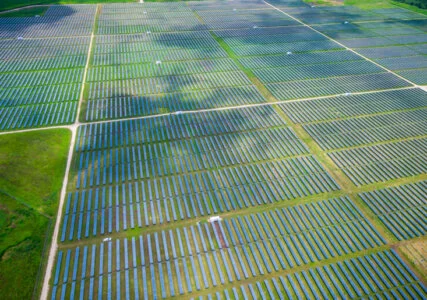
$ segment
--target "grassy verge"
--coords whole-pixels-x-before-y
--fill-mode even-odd
[[[303,0],[303,2],[304,2],[311,5],[329,6],[333,6],[342,5],[343,3],[342,1],[336,0]]]
[[[396,249],[406,261],[409,266],[420,275],[422,280],[427,283],[427,254],[425,250],[427,245],[427,239],[426,235],[421,237],[417,238],[408,241],[404,241],[396,247]]]
[[[352,5],[358,7],[362,9],[373,9],[388,8],[392,8],[394,7],[389,0],[345,0],[344,3],[346,5]]]
[[[423,9],[416,6],[398,1],[388,0],[344,0],[344,5],[350,5],[369,10],[370,9],[393,8],[400,7],[406,9],[423,14],[427,14],[427,9]],[[312,4],[327,6],[335,5],[340,4],[335,0],[303,0],[304,2]]]
[[[42,272],[43,250],[51,232],[50,225],[56,213],[59,195],[65,170],[67,156],[71,135],[70,131],[63,129],[48,130],[6,135],[0,136],[0,293],[4,299],[28,299],[34,297],[34,291]]]
[[[343,3],[341,4],[355,6],[364,9],[368,9],[389,8],[393,8],[394,6],[392,5],[390,0],[345,0],[340,2]],[[306,3],[320,5],[327,5],[327,6],[340,4],[335,0],[302,0]]]

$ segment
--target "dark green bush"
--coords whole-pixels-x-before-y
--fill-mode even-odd
[[[399,2],[408,4],[416,6],[420,8],[427,9],[427,0],[395,0]]]

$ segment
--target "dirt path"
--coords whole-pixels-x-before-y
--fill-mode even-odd
[[[63,180],[58,209],[58,213],[56,219],[55,226],[50,249],[48,259],[42,290],[40,297],[40,299],[44,300],[48,299],[50,285],[49,284],[51,278],[56,255],[58,247],[58,236],[63,212],[63,208],[66,196],[68,180],[76,140],[77,130],[79,124],[79,115],[84,96],[84,90],[86,78],[89,66],[90,58],[93,44],[95,27],[98,13],[99,13],[99,5],[97,5],[97,9],[94,18],[92,33],[87,55],[87,59],[84,72],[78,107],[76,117],[74,124],[67,127],[72,133],[65,174]]]
[[[72,156],[77,132],[76,128],[71,129],[72,135],[68,156],[65,174],[64,177],[60,196],[60,200],[58,208],[58,212],[57,216],[50,249],[48,259],[47,266],[45,271],[45,275],[41,294],[40,299],[47,299],[49,291],[49,283],[51,276],[58,246],[57,240],[58,240],[59,229],[62,217],[63,210],[63,206],[65,201],[68,179],[71,163],[73,155]]]
[[[343,94],[336,94],[334,95],[329,95],[325,96],[304,98],[282,101],[267,102],[263,103],[251,104],[223,107],[209,109],[191,110],[168,113],[163,114],[159,114],[144,116],[139,116],[124,118],[103,120],[99,121],[85,122],[82,123],[78,121],[70,125],[60,125],[43,127],[33,128],[14,130],[4,131],[0,132],[0,136],[1,135],[33,131],[40,130],[60,129],[58,128],[73,130],[81,125],[100,124],[118,121],[124,121],[145,119],[156,118],[176,114],[195,114],[204,112],[221,111],[239,109],[263,106],[277,105],[278,104],[296,102],[314,100],[330,98],[337,97]],[[415,88],[412,86],[409,87],[395,88],[384,90],[369,91],[361,92],[356,92],[350,94],[355,95],[371,94],[378,93],[386,91],[394,91]],[[418,87],[426,91],[427,91],[427,86],[420,86]]]

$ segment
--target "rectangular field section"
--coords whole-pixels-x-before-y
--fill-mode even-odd
[[[424,299],[427,289],[422,282],[402,260],[394,250],[388,250],[339,262],[286,275],[242,285],[237,287],[197,298],[198,299],[231,299],[337,299],[352,299],[362,297],[373,297],[389,299]]]
[[[382,142],[390,140],[403,139],[413,137],[423,136],[427,134],[427,109],[423,109],[401,112],[395,112],[388,114],[378,115],[334,121],[322,123],[303,125],[304,128],[310,135],[322,148],[327,150],[352,147],[367,144]]]
[[[0,39],[0,75],[1,79],[0,90],[0,130],[7,130],[65,124],[69,124],[75,122],[78,102],[80,95],[90,42],[90,38],[95,18],[96,6],[90,5],[83,6],[50,6],[44,15],[38,18],[0,18],[0,37],[8,39]]]
[[[427,211],[427,181],[422,181],[413,183],[360,194],[359,195],[381,221],[399,240],[403,240],[425,235],[427,231],[427,223],[425,218]]]
[[[241,9],[234,7],[235,3],[226,3],[221,6],[197,4],[190,5],[197,15],[205,22],[207,27],[212,29],[215,36],[227,45],[245,67],[251,70],[254,74],[267,88],[277,100],[288,100],[369,91],[375,91],[410,86],[408,82],[392,74],[375,64],[352,52],[348,51],[341,45],[310,28],[305,26],[276,9],[272,11],[270,6],[259,3],[257,9]],[[310,16],[316,19],[324,18],[326,21],[330,15],[340,15],[340,19],[346,17],[357,20],[370,20],[383,19],[382,15],[367,13],[361,10],[354,11],[345,9],[329,11],[322,8],[313,10],[306,7],[290,9],[297,17],[303,17],[306,13],[298,14],[299,10],[305,11],[307,9],[320,15]],[[250,17],[251,23],[246,23],[238,20]],[[338,19],[332,19],[330,23],[337,23]],[[287,18],[294,23],[286,24]],[[349,24],[350,29],[355,27]]]
[[[424,138],[410,140],[383,144],[333,152],[328,154],[337,165],[351,180],[356,186],[364,185],[423,174],[427,172],[427,139]]]
[[[375,247],[384,244],[384,240],[363,216],[347,197],[342,197],[313,203],[223,220],[165,231],[161,231],[137,237],[119,239],[111,241],[59,251],[53,283],[53,295],[62,298],[78,294],[91,298],[95,295],[120,298],[131,294],[142,298],[171,297],[194,292],[284,270],[322,260]]]
[[[373,115],[379,113],[389,112],[427,107],[427,93],[420,89],[415,88],[411,89],[406,89],[354,95],[341,96],[307,101],[298,101],[281,104],[279,106],[294,123],[312,123],[337,119],[342,119],[366,115]]]
[[[187,5],[179,3],[172,3],[173,12],[168,4],[143,5],[133,4],[126,8],[119,5],[103,5],[99,17],[97,34],[95,38],[94,54],[88,72],[86,83],[85,101],[82,114],[85,121],[92,121],[104,119],[113,119],[194,110],[262,103],[266,100],[233,60],[231,59]]]
[[[311,156],[306,146],[285,123],[272,107],[266,106],[203,113],[170,115],[166,117],[87,125],[79,128],[72,170],[72,174],[61,236],[61,241],[70,240],[174,221],[208,215],[339,190],[339,186],[318,161],[315,157]]]

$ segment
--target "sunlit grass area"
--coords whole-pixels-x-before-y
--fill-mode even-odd
[[[312,4],[329,6],[333,5],[350,5],[358,7],[362,9],[370,10],[371,9],[390,8],[394,8],[399,7],[420,13],[427,14],[427,9],[421,9],[422,5],[416,4],[416,0],[411,2],[412,1],[403,1],[405,0],[400,1],[382,0],[346,0],[342,1],[332,0],[303,0],[304,2]]]
[[[70,140],[70,131],[63,129],[50,130],[1,136],[0,141],[0,293],[3,299],[30,299],[33,295],[36,283],[42,275],[41,268],[43,249],[48,242],[51,234],[51,224],[55,217],[59,198],[59,193],[63,179]]]

